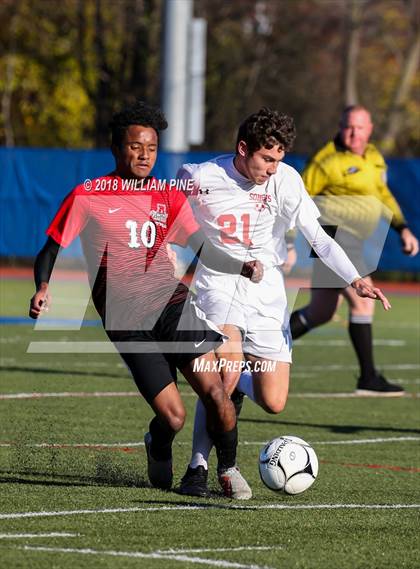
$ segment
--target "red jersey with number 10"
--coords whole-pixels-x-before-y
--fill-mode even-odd
[[[185,247],[189,237],[200,228],[183,193],[151,178],[138,185],[124,185],[125,180],[111,174],[91,181],[91,187],[80,185],[74,188],[64,200],[46,233],[63,247],[67,247],[76,237],[80,236],[87,264],[94,303],[108,330],[139,330],[141,320],[146,315],[164,308],[169,303],[177,302],[185,298],[187,290],[174,276],[174,268],[168,256],[167,246],[171,241]]]

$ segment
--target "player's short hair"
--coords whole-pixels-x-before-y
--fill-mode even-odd
[[[249,151],[251,154],[263,147],[270,149],[279,144],[286,152],[291,150],[296,137],[296,131],[293,118],[287,115],[271,109],[267,107],[262,107],[258,112],[251,115],[245,119],[239,127],[236,145],[236,150],[241,140],[245,142]]]
[[[370,111],[365,107],[362,105],[356,104],[352,104],[354,105],[349,105],[344,108],[341,115],[339,124],[341,128],[345,127],[347,125],[347,121],[349,116],[352,112],[363,111],[365,112],[371,117]]]
[[[109,124],[111,130],[112,138],[111,144],[120,148],[127,128],[132,125],[139,125],[153,128],[159,137],[159,132],[166,129],[168,124],[164,114],[157,106],[150,105],[143,101],[139,100],[133,104],[114,114]]]

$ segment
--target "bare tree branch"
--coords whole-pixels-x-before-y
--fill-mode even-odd
[[[1,101],[1,107],[4,121],[5,141],[6,147],[13,147],[15,144],[15,140],[11,114],[11,103],[13,91],[13,81],[15,73],[16,55],[16,35],[18,16],[19,10],[16,10],[13,16],[10,29],[10,48],[7,57],[5,86]]]
[[[349,8],[348,23],[348,31],[347,48],[345,54],[344,92],[344,102],[345,106],[355,104],[359,101],[357,85],[358,65],[358,60],[360,48],[361,30],[365,0],[352,0],[348,7]]]
[[[419,65],[420,55],[420,31],[418,28],[408,49],[404,64],[401,71],[401,75],[400,79],[397,83],[393,99],[388,116],[387,127],[384,135],[380,143],[381,147],[385,153],[391,153],[395,147],[397,136],[401,128],[403,120],[403,109],[408,97]]]

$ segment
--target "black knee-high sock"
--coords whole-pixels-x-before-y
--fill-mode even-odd
[[[215,446],[218,460],[218,470],[223,470],[235,466],[236,462],[236,456],[238,440],[238,436],[237,425],[230,431],[217,433],[214,431],[209,432]]]
[[[176,432],[162,422],[155,416],[151,421],[149,425],[149,431],[152,437],[150,452],[152,456],[155,460],[169,460],[172,456],[171,446],[176,434]]]
[[[359,362],[361,375],[362,378],[367,378],[372,377],[375,373],[375,369],[373,356],[372,323],[357,323],[349,322],[349,334]]]
[[[310,328],[306,319],[302,315],[300,310],[295,310],[292,314],[290,318],[290,326],[292,338],[294,340],[302,336],[308,332]]]
[[[244,397],[244,393],[240,392],[237,388],[235,388],[231,395],[231,400],[234,406],[235,410],[236,417],[238,418],[242,409]]]

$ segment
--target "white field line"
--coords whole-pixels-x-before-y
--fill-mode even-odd
[[[354,392],[327,392],[323,393],[317,392],[307,392],[305,393],[291,393],[287,396],[290,398],[305,399],[362,399],[373,398],[375,399],[383,397],[381,396],[383,395],[374,393],[367,395],[358,394]],[[398,398],[416,398],[420,396],[420,392],[407,392],[401,395],[398,395]]]
[[[337,441],[316,441],[310,444],[319,445],[331,445],[354,444],[372,444],[394,442],[399,442],[420,441],[420,437],[410,436],[405,437],[394,437],[384,438],[362,439],[345,440]]]
[[[35,538],[56,537],[78,537],[81,535],[77,533],[53,532],[47,533],[4,533],[0,534],[0,539],[30,539]]]
[[[71,368],[75,368],[80,367],[84,369],[89,367],[96,368],[101,368],[99,367],[107,368],[107,370],[115,368],[126,369],[126,367],[124,363],[120,361],[113,362],[95,361],[72,361],[71,364]],[[43,361],[38,359],[36,363],[34,362],[27,366],[21,366],[29,370],[35,368],[43,368],[47,367],[52,369],[52,362],[47,360]],[[4,357],[0,357],[0,365],[8,365],[18,363],[22,363],[19,361],[15,358]],[[62,365],[58,364],[59,366],[54,369],[58,372],[62,370],[68,370],[69,366],[64,364]]]
[[[240,547],[228,548],[206,548],[184,549],[176,549],[160,550],[156,550],[155,553],[169,554],[188,553],[193,553],[216,552],[224,552],[247,551],[266,551],[276,549],[282,549],[282,546],[238,546]]]
[[[190,563],[237,569],[271,569],[266,566],[262,566],[253,564],[246,564],[221,560],[206,559],[198,557],[193,557],[178,554],[153,552],[149,553],[125,551],[100,550],[96,550],[88,548],[83,549],[69,548],[62,548],[25,546],[18,549],[34,551],[39,551],[61,553],[75,553],[93,555],[119,557],[151,559],[168,559],[185,563]]]
[[[392,382],[394,383],[403,384],[412,384],[419,385],[420,383],[420,378],[407,379],[401,378],[392,378]]]
[[[329,365],[300,365],[293,369],[313,371],[332,371],[353,370],[357,370],[360,368],[356,365],[352,365],[333,364]],[[420,369],[420,363],[406,363],[404,364],[384,364],[379,366],[381,370],[416,370]]]
[[[138,391],[129,392],[119,391],[118,392],[112,391],[107,392],[36,392],[4,394],[0,394],[0,400],[13,399],[33,399],[54,397],[58,398],[75,397],[83,397],[81,398],[90,397],[142,397]],[[192,392],[191,395],[195,395]]]
[[[321,340],[299,340],[294,340],[293,345],[297,347],[315,347],[326,347],[330,346],[337,347],[346,347],[350,345],[350,340],[345,339]],[[406,346],[407,344],[406,340],[390,339],[373,339],[373,346],[399,347]]]
[[[420,504],[293,504],[280,504],[252,505],[244,505],[202,504],[179,506],[137,507],[127,508],[82,509],[78,510],[47,511],[29,512],[0,513],[0,520],[5,519],[39,518],[44,517],[56,517],[76,515],[88,515],[129,513],[148,512],[181,511],[224,510],[242,511],[267,510],[321,510],[354,509],[389,510],[410,509],[420,509]]]
[[[128,448],[144,447],[144,442],[110,443],[47,443],[42,443],[26,444],[22,446],[33,448],[61,448],[65,447],[70,448]],[[420,441],[420,437],[412,436],[398,437],[379,438],[324,441],[309,441],[311,445],[317,446],[328,445],[340,445],[363,444],[373,444],[395,442],[412,442]],[[239,441],[238,445],[249,446],[264,446],[269,441]],[[16,443],[0,443],[0,448],[9,448],[17,446]],[[192,443],[185,441],[176,441],[175,446],[186,446]]]
[[[14,335],[16,336],[0,336],[0,344],[10,344],[17,343],[23,340],[24,338],[25,337],[18,335]]]
[[[110,391],[80,392],[32,392],[10,393],[0,393],[0,400],[20,400],[51,398],[85,398],[94,397],[98,398],[107,397],[142,397],[138,391]],[[302,393],[290,393],[288,398],[309,399],[337,399],[358,398],[366,399],[366,396],[360,395],[353,392],[306,392]],[[399,397],[408,398],[415,398],[420,396],[419,392],[409,392]],[[180,390],[182,397],[196,397],[195,392]],[[399,383],[406,383],[402,379]]]
[[[145,443],[143,442],[130,442],[126,443],[42,443],[28,444],[23,446],[38,448],[60,448],[64,447],[77,448],[117,448],[144,447]],[[359,439],[332,441],[313,441],[309,444],[316,445],[331,445],[354,444],[372,444],[394,442],[399,442],[420,441],[420,437],[409,436],[407,437],[391,437],[385,438]],[[269,441],[239,441],[239,445],[249,446],[260,445],[264,445]],[[0,447],[13,447],[17,445],[13,443],[0,443]],[[190,442],[181,441],[174,443],[178,446],[190,445]]]

